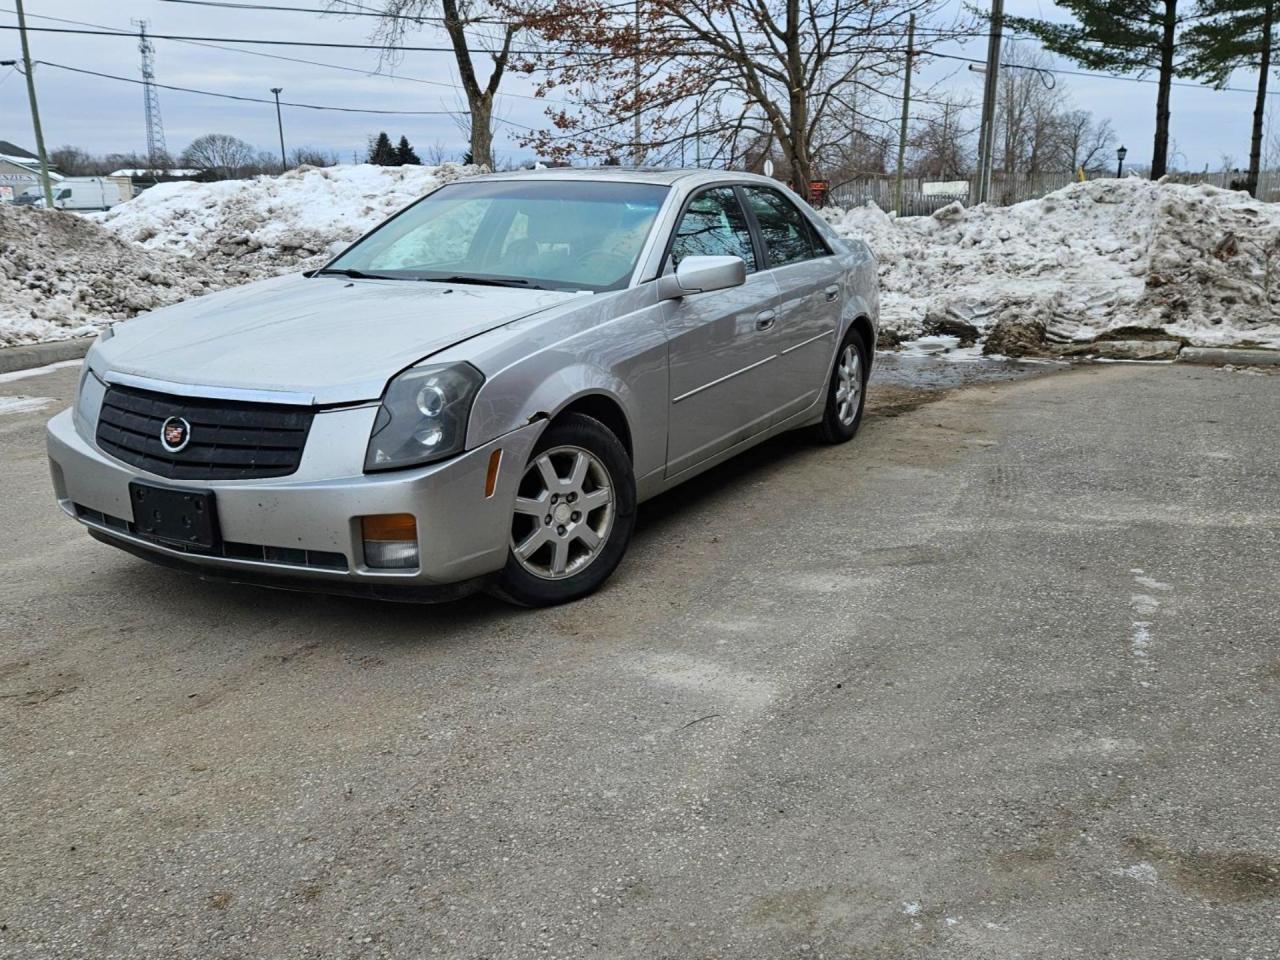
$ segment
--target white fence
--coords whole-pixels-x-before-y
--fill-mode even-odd
[[[903,216],[927,215],[957,200],[968,206],[976,202],[976,177],[944,181],[939,178],[907,178],[903,180]],[[995,173],[991,184],[990,203],[1008,205],[1044,196],[1079,179],[1073,172],[1008,176]],[[895,210],[896,180],[891,174],[846,182],[832,186],[829,203],[845,208],[865,205],[872,202],[885,211]],[[1213,173],[1173,173],[1168,179],[1182,183],[1206,183],[1228,189],[1236,182],[1241,188],[1246,174],[1240,171],[1224,171]],[[1258,197],[1268,201],[1280,201],[1280,170],[1265,170],[1260,173]],[[1090,180],[1108,174],[1088,174]]]

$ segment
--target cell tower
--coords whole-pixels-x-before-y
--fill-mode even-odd
[[[157,89],[155,85],[154,64],[154,47],[147,35],[147,20],[135,19],[131,21],[139,29],[139,50],[141,55],[145,116],[147,131],[147,150],[148,162],[154,167],[158,166],[166,154],[166,147]]]

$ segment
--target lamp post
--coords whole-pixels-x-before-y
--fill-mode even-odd
[[[1121,178],[1123,173],[1123,164],[1128,150],[1122,145],[1117,149],[1116,154],[1118,162],[1117,173],[1117,179]]]
[[[287,164],[282,124],[280,100],[279,98],[283,88],[279,87],[269,88],[275,97],[280,145],[280,150],[282,166],[282,174],[287,168]]]

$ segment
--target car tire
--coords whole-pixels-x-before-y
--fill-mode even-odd
[[[858,431],[864,410],[869,366],[866,347],[856,331],[850,330],[838,350],[828,385],[823,419],[815,428],[816,437],[822,442],[830,444],[844,443],[852,439]]]
[[[637,506],[632,462],[620,440],[600,421],[577,412],[558,417],[543,433],[526,463],[512,510],[511,537],[507,561],[491,591],[509,602],[528,607],[543,607],[569,602],[587,596],[601,586],[618,566],[631,540]]]

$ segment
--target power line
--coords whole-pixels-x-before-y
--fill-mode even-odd
[[[411,111],[350,107],[322,104],[313,104],[285,101],[281,101],[281,106],[320,111],[365,114],[404,116],[462,116],[466,111],[449,110],[431,111]],[[167,90],[236,101],[274,105],[274,100],[158,83],[154,85]],[[144,81],[134,78],[105,73],[43,60],[39,60],[32,63],[85,75],[141,85]],[[530,130],[537,128],[495,116],[493,121]]]
[[[280,105],[297,108],[324,111],[387,115],[424,116],[458,115],[464,112],[455,110],[427,111],[409,111],[372,108],[359,108],[329,105],[282,101]],[[154,83],[156,87],[168,90],[237,101],[267,104],[274,105],[275,101],[266,99],[159,83]],[[33,61],[41,65],[85,75],[142,85],[142,80],[110,74],[43,60]]]
[[[457,51],[451,46],[410,46],[397,44],[350,43],[300,40],[282,40],[162,34],[152,33],[151,38],[190,42],[198,41],[279,46],[410,52],[445,53],[453,54]],[[130,33],[110,28],[95,30],[46,27],[28,27],[28,32],[98,36],[136,36]],[[605,56],[615,55],[609,50],[509,49],[505,53],[532,56],[552,55],[571,56],[586,54]],[[663,55],[684,56],[720,56],[715,50],[662,50]],[[859,36],[902,40],[901,32],[869,32],[858,32]],[[857,52],[901,53],[900,46],[864,47]],[[946,31],[940,31],[936,37],[946,38],[977,37],[981,34]],[[492,47],[472,47],[469,52],[499,55],[505,51]],[[764,55],[775,52],[769,46],[761,45],[757,50]],[[0,25],[0,29],[17,30],[15,25]],[[688,39],[694,35],[686,32],[679,39]]]
[[[203,41],[227,43],[298,47],[316,47],[340,49],[387,50],[386,44],[363,44],[311,41],[216,37],[194,35],[151,34],[151,38],[179,41]],[[136,34],[115,30],[97,30],[43,27],[27,27],[28,32],[93,36],[136,37]],[[397,50],[408,52],[454,53],[453,47],[435,46],[396,46]],[[497,54],[501,50],[473,48],[471,52]],[[507,52],[530,54],[555,51],[526,51],[513,50]],[[0,25],[1,30],[18,30],[17,25]]]
[[[344,49],[383,50],[388,48],[384,45],[339,43],[312,41],[295,41],[160,34],[151,34],[152,38],[188,42],[252,44],[292,47],[296,46]],[[1051,74],[1106,79],[1147,84],[1159,82],[1151,79],[1102,72],[1065,70],[1058,68],[1035,68],[1017,64],[1001,64],[1006,67],[1018,69],[1030,69]],[[28,26],[29,32],[134,38],[136,34],[114,30],[90,30]],[[535,55],[558,54],[568,56],[587,54],[611,57],[610,51],[552,50],[509,50],[508,53]],[[428,46],[398,46],[394,49],[407,52],[455,53],[452,47]],[[917,55],[980,64],[985,61],[931,50],[927,52],[922,51]],[[670,56],[720,56],[717,51],[692,50],[688,51],[666,51]],[[859,52],[901,53],[897,47],[868,47]],[[1213,87],[1208,89],[1230,92],[1257,93],[1250,88],[1228,87]],[[1175,86],[1199,89],[1207,89],[1203,84],[1173,81]],[[500,50],[489,48],[471,48],[473,53],[500,54]],[[0,30],[18,30],[17,25],[0,25]]]
[[[1012,63],[1000,63],[1001,69],[1021,69],[1044,73],[1093,79],[1104,79],[1134,83],[1157,84],[1159,80],[1142,77],[1134,77],[1102,72],[1066,70],[1058,68],[1044,68]],[[1256,94],[1256,89],[1236,87],[1209,87],[1203,84],[1181,81],[1171,81],[1173,86],[1198,89]],[[985,61],[947,53],[931,52],[926,55],[935,57],[969,63],[985,65]],[[1273,95],[1280,95],[1279,91]]]
[[[363,76],[405,81],[457,90],[465,89],[460,85],[444,81],[421,78],[403,74],[391,74],[367,71],[361,68],[286,56],[263,51],[249,50],[201,41],[177,40],[176,42],[194,46],[285,62],[318,67],[359,74]],[[115,31],[115,28],[103,24],[56,17],[45,15],[28,14],[27,16],[49,21],[98,28],[105,31]],[[507,92],[498,92],[496,96],[529,100],[537,102],[573,105],[568,101],[554,98]],[[0,12],[13,14],[12,10],[0,8]]]
[[[368,10],[362,7],[355,10],[331,10],[320,8],[301,7],[254,3],[229,2],[229,0],[161,0],[161,2],[210,7],[271,12],[284,12],[363,17],[372,17],[388,20],[402,20],[417,23],[444,23],[446,18],[386,13]],[[490,21],[485,18],[465,22],[508,22],[496,20]]]
[[[420,24],[427,23],[446,23],[446,18],[438,16],[396,14],[375,10],[358,3],[348,3],[356,10],[334,10],[321,8],[288,6],[262,3],[234,2],[227,0],[161,0],[161,2],[200,6],[271,12],[287,12],[331,15],[373,17],[383,20],[402,20]],[[463,24],[479,23],[508,26],[521,26],[523,21],[492,17],[463,18]],[[600,9],[609,10],[631,9],[632,3],[620,2],[603,5]]]

